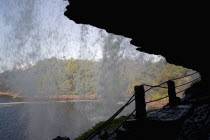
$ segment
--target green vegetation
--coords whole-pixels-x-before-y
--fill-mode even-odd
[[[40,94],[67,94],[71,95],[78,94],[92,94],[94,93],[101,94],[96,91],[97,86],[101,84],[99,79],[104,78],[107,73],[109,74],[113,72],[110,77],[105,79],[105,83],[110,82],[107,80],[114,80],[115,85],[107,85],[107,87],[114,88],[112,92],[116,90],[120,90],[121,95],[132,94],[134,86],[144,84],[156,85],[163,82],[173,78],[179,77],[187,74],[192,73],[192,71],[182,67],[173,65],[166,63],[165,59],[160,59],[160,61],[154,62],[147,60],[140,60],[122,59],[118,62],[114,68],[114,71],[108,70],[102,70],[104,62],[98,61],[94,61],[77,59],[73,59],[63,60],[55,58],[51,58],[40,61],[34,66],[24,70],[19,69],[11,71],[7,71],[1,74],[0,75],[0,91],[5,92],[10,91],[20,93],[19,88],[11,88],[9,78],[13,83],[23,84],[19,86],[25,87],[27,80],[24,81],[24,78],[30,77],[32,81],[36,88],[36,92]],[[152,92],[157,94],[150,96],[154,99],[161,97],[163,97],[166,92],[166,89],[155,88]],[[190,80],[190,78],[187,78],[177,81],[178,85],[182,83]],[[117,79],[114,76],[114,75],[118,74]],[[14,78],[11,76],[17,76]]]
[[[161,93],[163,94],[159,93],[155,93],[150,96],[151,100],[154,100],[162,98],[168,95],[167,93]]]
[[[84,138],[85,138],[100,127],[104,122],[103,120],[102,122],[100,122],[98,123],[89,130],[81,135],[81,136],[78,137],[74,140],[84,140]],[[107,130],[113,127],[115,127],[119,125],[120,125],[120,123],[127,117],[125,116],[121,116],[121,117],[114,119],[111,124],[107,125],[104,129],[105,130]]]
[[[105,121],[104,121],[97,123],[97,124],[87,131],[80,136],[73,140],[83,140],[89,135],[93,132],[97,130]],[[111,124],[107,125],[104,129],[105,130],[109,130],[107,129],[113,128],[118,126],[124,121],[127,116],[121,116],[121,117],[114,119]],[[147,110],[147,114],[148,113],[156,110],[154,109],[150,109],[152,110]],[[134,118],[134,115],[133,116]]]

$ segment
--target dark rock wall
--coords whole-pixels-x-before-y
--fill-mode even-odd
[[[198,106],[193,110],[193,113],[189,118],[184,121],[179,138],[181,140],[206,140],[210,138],[210,108],[209,104],[206,104]]]

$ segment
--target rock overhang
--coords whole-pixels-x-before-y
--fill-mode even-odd
[[[207,78],[209,69],[205,62],[208,56],[207,45],[207,36],[204,34],[207,33],[206,27],[207,23],[206,12],[205,14],[206,8],[199,3],[189,2],[191,3],[183,2],[178,2],[174,3],[170,2],[161,2],[149,3],[145,1],[127,1],[123,2],[118,0],[114,1],[97,1],[69,0],[70,5],[67,6],[67,9],[64,14],[65,16],[79,24],[88,24],[106,30],[107,32],[125,36],[132,39],[130,44],[137,46],[137,50],[151,54],[160,55],[164,56],[168,62],[176,65],[180,65],[200,72],[202,77],[205,81],[209,81]]]

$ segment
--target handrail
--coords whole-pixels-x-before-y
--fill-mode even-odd
[[[194,72],[194,73],[181,77],[175,78],[170,80],[172,80],[173,81],[187,77],[197,74],[199,72]]]
[[[146,103],[150,103],[158,101],[163,99],[169,97],[168,94],[167,96],[154,100],[146,102]],[[187,89],[180,91],[175,94],[178,94],[185,91]]]
[[[115,132],[117,131],[115,130],[117,130],[123,125],[126,120],[130,118],[131,115],[130,115],[116,128],[109,136],[109,137]],[[146,103],[150,103],[158,101],[166,98],[170,96],[167,96],[154,100],[146,102]],[[183,84],[184,85],[191,83],[192,83],[197,80],[201,78],[200,76],[199,78],[197,78],[187,83]],[[178,92],[175,94],[178,94],[185,91],[186,90],[188,89],[184,89],[184,90]],[[150,89],[149,87],[149,89],[145,91],[145,93],[153,88],[152,86]],[[136,99],[134,99],[130,102],[132,102]],[[135,110],[131,113],[132,115]]]
[[[176,88],[181,87],[188,84],[192,83],[198,80],[199,79],[201,79],[201,77],[199,77],[189,82],[185,83],[181,85],[175,86]]]
[[[94,137],[102,130],[103,130],[104,126],[105,128],[107,124],[108,124],[113,120],[114,120],[115,117],[120,113],[121,113],[122,110],[136,99],[131,100],[133,99],[131,98],[133,98],[135,94],[132,95],[132,96],[124,106],[119,109],[116,113],[105,122],[97,129],[92,133],[85,138],[85,140],[89,140]]]
[[[126,121],[132,116],[130,115],[134,115],[133,114],[136,110],[135,108],[123,121],[120,125],[116,128],[115,129],[112,133],[108,135],[108,138],[114,134],[125,122]]]
[[[159,87],[159,88],[163,88],[167,89],[169,87],[164,87],[157,85],[159,86],[155,86],[144,84],[143,85],[145,86],[154,88]]]
[[[158,85],[150,85],[144,84],[142,85],[154,88],[156,87],[163,88],[169,88],[167,87],[162,87],[161,85],[165,84],[168,82],[166,81]],[[182,77],[171,79],[170,80],[172,81],[180,79],[194,75],[199,72],[196,72]],[[190,82],[186,83],[175,87],[179,87],[190,83],[192,82]],[[196,81],[198,79],[202,78],[200,77],[196,79],[194,80]]]
[[[125,121],[129,119],[132,114],[137,110],[135,108],[133,112],[132,110],[132,113],[126,117],[126,119],[113,131],[109,136],[108,134],[108,138],[114,134],[124,123]],[[150,103],[158,101],[168,97],[170,96],[167,96],[154,100],[146,102],[146,103]],[[180,91],[175,94],[178,94],[185,91],[186,90],[188,89],[186,89],[181,91]],[[132,102],[136,99],[134,99],[130,102]],[[198,77],[197,79],[199,79]],[[195,81],[194,79],[193,81]],[[192,83],[192,82],[191,81],[191,83]]]
[[[125,104],[124,106],[123,106],[113,115],[97,129],[92,133],[88,135],[85,139],[86,140],[91,140],[93,138],[99,133],[110,123],[118,116],[116,115],[119,115],[125,107],[131,104],[135,99],[134,96],[135,98],[135,93],[134,93]],[[166,82],[168,81],[164,82],[158,85],[153,86],[144,84],[142,85],[146,86],[151,87],[145,91],[145,93],[152,89],[156,87],[163,88],[169,88],[167,87],[162,87],[161,85],[168,83]],[[113,133],[114,135],[114,132],[120,128],[126,120],[130,118],[130,117],[136,110],[135,108],[130,115],[128,115],[124,121],[109,135],[107,136],[110,137]],[[201,78],[200,76],[199,78],[197,78],[189,82],[185,83],[181,85],[175,86],[176,88],[179,87],[189,84]],[[191,76],[199,72],[196,72],[185,76],[172,79],[170,80],[176,80]],[[146,103],[150,103],[158,101],[168,97],[170,96],[167,96],[154,100],[146,102]],[[187,89],[180,91],[175,94],[178,94],[185,91]]]

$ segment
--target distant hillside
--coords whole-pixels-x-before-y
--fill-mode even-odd
[[[100,94],[106,90],[112,89],[106,92],[114,95],[117,90],[121,95],[128,95],[132,93],[135,85],[145,84],[149,84],[154,85],[160,83],[169,79],[185,75],[186,74],[192,73],[192,70],[177,66],[169,64],[163,59],[157,62],[154,62],[143,60],[142,61],[123,59],[114,64],[108,65],[104,62],[100,61],[93,61],[87,60],[73,59],[63,60],[55,58],[51,58],[40,61],[35,65],[30,67],[26,69],[15,69],[11,71],[6,71],[0,75],[0,92],[8,92],[17,93],[25,95],[32,95],[36,94],[45,95],[67,94],[71,95],[82,94],[93,94],[95,93]],[[156,96],[163,96],[162,94],[165,93],[165,90],[161,89],[159,91],[155,90]],[[180,83],[191,80],[184,78]],[[116,96],[120,95],[116,93]],[[150,96],[154,98],[155,96]]]

